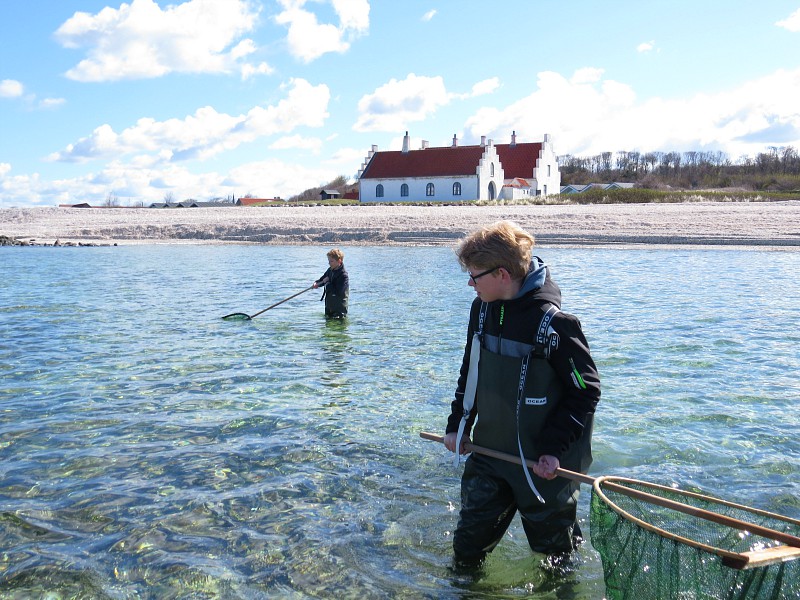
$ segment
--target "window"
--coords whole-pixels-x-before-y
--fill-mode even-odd
[[[460,196],[461,194],[461,185],[458,181],[453,184],[453,196]]]
[[[490,176],[493,177],[494,177],[495,173],[495,168],[493,163],[491,163],[490,166]]]
[[[409,186],[405,183],[401,185],[401,197],[408,197],[409,193]]]
[[[435,194],[435,188],[433,183],[428,183],[426,186],[426,196],[434,196]]]
[[[384,197],[384,187],[381,183],[376,186],[376,198],[380,198]]]
[[[551,165],[548,164],[547,167],[547,176],[550,177],[551,175]]]

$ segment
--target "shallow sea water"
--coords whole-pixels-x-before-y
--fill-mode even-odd
[[[449,248],[344,247],[351,282],[351,315],[345,322],[324,320],[319,290],[312,290],[248,322],[225,322],[219,317],[238,310],[252,314],[306,287],[326,269],[325,247],[123,246],[92,248],[0,248],[0,598],[603,598],[602,563],[589,542],[582,547],[579,567],[561,578],[549,575],[529,550],[518,519],[488,561],[483,577],[472,578],[450,573],[450,543],[458,512],[460,474],[441,445],[419,439],[419,431],[443,432],[461,357],[472,293]],[[539,249],[564,295],[564,309],[580,317],[602,375],[603,395],[596,419],[593,474],[616,474],[702,491],[800,519],[800,442],[798,438],[800,253],[725,249]],[[588,490],[584,490],[581,513],[588,533]]]

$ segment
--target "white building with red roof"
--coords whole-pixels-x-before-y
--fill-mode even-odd
[[[559,193],[561,179],[557,161],[549,135],[545,135],[543,141],[538,143],[517,143],[514,131],[509,144],[496,144],[482,136],[480,145],[459,146],[456,135],[450,147],[430,147],[424,140],[420,149],[411,151],[409,134],[405,133],[402,151],[378,151],[374,145],[358,174],[360,202],[408,202],[431,201],[450,202],[504,199],[515,199]]]

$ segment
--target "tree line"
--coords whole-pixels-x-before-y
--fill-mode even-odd
[[[766,152],[759,153],[755,157],[743,156],[734,161],[726,153],[718,151],[654,152],[623,151],[619,152],[603,152],[594,156],[584,157],[565,155],[558,158],[562,179],[562,185],[617,182],[627,182],[651,189],[668,189],[673,188],[692,189],[737,188],[756,191],[800,191],[800,154],[793,146],[769,146]]]

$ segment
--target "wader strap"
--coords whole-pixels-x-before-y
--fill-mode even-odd
[[[520,379],[518,389],[516,412],[516,426],[519,455],[522,463],[522,468],[529,486],[541,504],[545,504],[545,501],[535,486],[526,463],[520,436],[520,428],[519,424],[520,408],[524,399],[525,393],[525,386],[528,367],[531,355],[529,354],[524,357],[520,370]]]
[[[479,316],[478,331],[473,334],[467,379],[462,404],[463,415],[459,425],[456,441],[455,451],[454,466],[458,466],[460,461],[460,446],[466,424],[468,420],[473,407],[476,394],[478,377],[481,345],[482,346],[483,328],[487,307],[487,303],[482,303]]]

